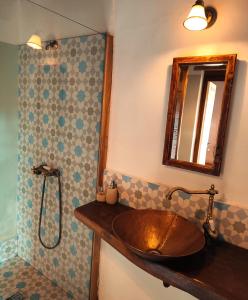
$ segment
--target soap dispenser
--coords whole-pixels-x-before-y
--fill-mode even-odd
[[[99,202],[105,202],[106,200],[106,196],[104,191],[102,187],[100,187],[99,186],[98,191],[96,195],[96,200]]]
[[[114,180],[113,180],[109,186],[108,187],[106,191],[106,202],[109,204],[113,205],[117,203],[118,195],[117,185],[116,184]]]

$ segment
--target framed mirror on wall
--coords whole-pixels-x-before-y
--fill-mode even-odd
[[[173,62],[166,130],[163,159],[163,164],[214,175],[220,175],[226,129],[233,81],[237,56],[235,53],[230,55],[191,57],[186,57],[174,58]]]

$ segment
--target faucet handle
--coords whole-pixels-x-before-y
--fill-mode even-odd
[[[207,216],[205,221],[203,225],[204,231],[211,237],[215,239],[218,237],[218,233],[216,229],[215,223],[213,217],[214,200],[214,196],[219,193],[218,192],[215,188],[214,184],[212,184],[208,192],[209,192],[209,200],[207,212]]]
[[[41,166],[35,167],[34,165],[31,169],[32,173],[36,175],[40,175],[42,173],[41,168]]]
[[[209,191],[209,195],[214,196],[219,193],[218,190],[215,189],[215,185],[213,184],[211,184]]]

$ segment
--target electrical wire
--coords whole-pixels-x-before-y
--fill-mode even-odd
[[[25,0],[26,2],[30,2],[29,3],[39,7],[50,12],[54,14],[70,21],[83,27],[93,31],[96,33],[102,33],[92,28],[77,21],[59,13],[49,8],[35,2],[31,0]]]

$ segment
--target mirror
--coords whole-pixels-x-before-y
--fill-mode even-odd
[[[174,58],[173,63],[170,96],[168,109],[166,133],[164,151],[163,164],[187,169],[215,175],[220,174],[226,127],[229,108],[232,85],[237,55],[223,55],[221,56],[197,57]]]

